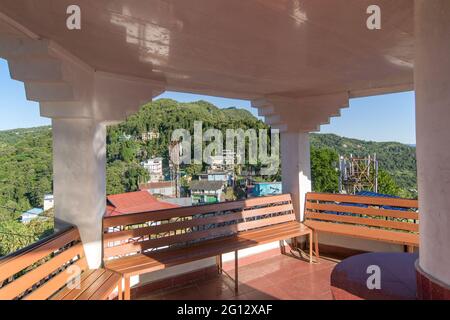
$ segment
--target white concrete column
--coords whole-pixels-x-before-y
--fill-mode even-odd
[[[55,228],[58,230],[63,228],[68,224],[77,226],[79,230],[88,262],[90,268],[98,268],[102,262],[102,218],[105,212],[106,200],[106,128],[104,124],[92,119],[52,119],[53,133],[53,158],[55,209]]]
[[[283,193],[291,193],[294,207],[298,220],[303,222],[305,198],[306,193],[311,191],[311,175],[310,152],[309,134],[302,132],[282,132],[280,137],[281,141],[282,181],[282,189]]]
[[[450,286],[450,128],[450,0],[415,0],[415,64],[414,69],[416,100],[416,116],[417,154],[420,221],[420,260],[419,265],[422,270],[436,280]]]
[[[105,72],[93,68],[54,42],[45,40],[28,32],[22,35],[23,27],[19,28],[14,24],[13,28],[0,38],[0,56],[8,60],[11,74],[14,79],[24,82],[27,98],[40,103],[40,116],[51,118],[53,127],[53,155],[55,210],[55,225],[57,230],[68,224],[76,225],[79,229],[89,267],[93,269],[99,267],[102,262],[102,218],[105,212],[106,200],[106,123],[116,123],[122,121],[128,116],[138,111],[139,107],[164,91],[166,82]]]

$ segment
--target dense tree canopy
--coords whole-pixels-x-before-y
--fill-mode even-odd
[[[338,170],[337,170],[339,158],[338,154],[334,151],[327,148],[323,148],[319,149],[311,146],[311,165],[312,185],[312,189],[317,192],[327,192],[334,193],[338,192],[339,174]]]

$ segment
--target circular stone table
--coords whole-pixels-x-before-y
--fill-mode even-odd
[[[417,291],[416,272],[414,264],[418,258],[418,254],[402,253],[367,253],[347,258],[336,265],[331,274],[331,289],[334,299],[338,300],[373,299],[382,300],[395,299],[408,300],[417,299]],[[373,280],[374,275],[374,271],[368,271],[368,266],[379,266],[380,288],[369,289],[367,284],[369,276]],[[369,281],[372,285],[374,281]]]

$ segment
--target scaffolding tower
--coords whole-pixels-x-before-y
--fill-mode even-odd
[[[361,191],[369,191],[378,192],[378,161],[375,154],[372,156],[369,155],[365,158],[354,157],[351,153],[350,157],[339,156],[339,167],[340,171],[339,188],[339,193],[354,194]]]

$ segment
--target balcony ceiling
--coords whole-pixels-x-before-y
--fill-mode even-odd
[[[412,89],[413,79],[413,0],[244,0],[77,0],[0,0],[0,11],[41,38],[52,40],[97,70],[165,81],[168,89],[173,90],[249,99],[253,99],[272,94],[294,97],[309,96],[348,91],[351,97]],[[82,12],[82,29],[71,31],[66,28],[66,8],[73,3],[80,5]],[[366,28],[367,6],[377,3],[382,9],[382,30],[371,31]]]

